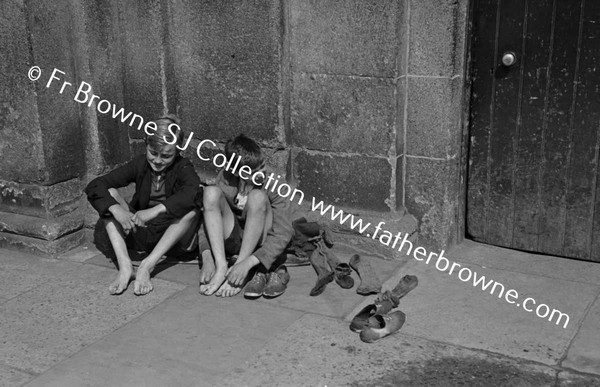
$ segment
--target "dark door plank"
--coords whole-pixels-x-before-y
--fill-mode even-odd
[[[564,230],[566,215],[566,199],[568,164],[571,138],[570,129],[573,98],[573,89],[577,58],[577,39],[579,32],[579,24],[573,21],[579,20],[580,10],[580,1],[572,0],[559,0],[557,3],[552,54],[550,66],[550,72],[548,94],[547,126],[544,136],[544,167],[541,173],[541,186],[538,249],[542,252],[559,255],[563,255],[564,237]]]
[[[551,25],[553,17],[553,0],[528,1],[523,51],[521,56],[522,66],[522,91],[520,119],[518,123],[518,136],[515,155],[514,208],[514,226],[512,246],[521,249],[529,250],[537,248],[539,228],[538,220],[539,212],[539,202],[538,198],[539,188],[539,172],[542,165],[542,146],[548,66],[551,42]]]
[[[600,2],[595,0],[585,0],[582,15],[581,38],[579,54],[579,66],[576,99],[573,124],[573,139],[574,143],[567,199],[567,210],[565,244],[565,250],[567,255],[599,261],[598,255],[589,254],[593,251],[594,235],[598,235],[598,226],[594,214],[600,215],[597,210],[598,206],[595,199],[597,195],[598,155],[598,130],[600,123]]]
[[[471,99],[477,102],[471,106],[470,121],[471,126],[468,174],[469,178],[467,204],[467,233],[475,240],[486,241],[486,215],[488,188],[488,155],[493,85],[493,71],[495,63],[495,57],[497,6],[498,0],[475,0],[472,31],[471,57],[472,61],[472,78]]]
[[[525,8],[526,3],[521,0],[501,0],[500,5],[500,13],[498,33],[498,51],[496,57],[494,111],[491,129],[490,152],[490,179],[488,213],[488,241],[493,244],[511,247],[514,218],[513,189],[514,154],[520,93],[520,75],[523,61],[518,61],[513,66],[507,67],[500,64],[503,54],[510,51],[516,53],[517,59],[521,57]]]

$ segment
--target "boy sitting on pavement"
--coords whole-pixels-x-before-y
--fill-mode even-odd
[[[270,297],[276,297],[284,292],[289,278],[287,271],[278,258],[285,255],[284,251],[293,234],[289,210],[289,200],[263,188],[261,176],[265,176],[263,171],[265,164],[262,150],[256,142],[242,134],[226,143],[225,152],[227,159],[240,158],[240,168],[233,171],[221,169],[218,174],[215,185],[206,187],[203,193],[204,223],[205,233],[199,231],[199,244],[202,262],[200,277],[200,294],[230,297],[239,293],[246,282],[252,269],[254,274],[244,293],[245,297],[259,297],[263,295]],[[233,265],[228,268],[227,256],[233,258],[228,262]]]
[[[178,243],[181,251],[192,251],[195,247],[197,231],[200,221],[200,214],[194,203],[200,181],[190,161],[180,155],[176,146],[181,146],[185,135],[178,124],[179,120],[175,115],[168,115],[153,122],[157,130],[153,133],[147,132],[145,153],[133,158],[130,162],[110,172],[91,181],[85,189],[89,202],[100,214],[100,223],[107,233],[118,262],[119,273],[116,279],[109,287],[109,292],[114,295],[122,294],[127,288],[131,280],[135,277],[134,290],[135,295],[145,295],[154,289],[149,277],[159,259]],[[142,261],[134,275],[132,262],[128,252],[128,245],[135,250],[149,252],[148,256]],[[116,189],[127,186],[131,183],[135,183],[135,192],[130,203],[126,202]]]

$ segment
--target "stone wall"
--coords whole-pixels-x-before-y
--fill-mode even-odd
[[[100,98],[150,120],[168,111],[180,115],[183,127],[195,137],[186,153],[206,181],[214,172],[214,166],[197,158],[193,150],[199,139],[211,139],[221,145],[229,138],[243,131],[263,144],[274,168],[307,194],[370,219],[385,219],[400,231],[411,231],[416,226],[408,212],[417,217],[422,245],[442,247],[455,241],[463,221],[457,208],[461,205],[462,99],[466,0],[270,0],[195,1],[189,0],[71,0],[39,1],[5,0],[0,7],[4,22],[0,26],[0,91],[0,245],[54,254],[80,243],[97,218],[80,193],[88,180],[122,163],[143,149],[143,132],[96,110]],[[81,80],[91,84],[99,99],[83,104],[72,99]],[[32,64],[42,68],[42,77],[35,83],[26,78]],[[45,88],[54,67],[64,72],[60,80]],[[61,95],[58,90],[63,79],[74,84]]]

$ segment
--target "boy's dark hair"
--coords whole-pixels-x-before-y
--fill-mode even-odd
[[[233,139],[228,140],[225,146],[225,156],[229,159],[234,152],[237,159],[237,155],[241,156],[240,164],[246,165],[255,171],[263,167],[264,161],[263,153],[259,145],[255,141],[243,134],[241,134]]]

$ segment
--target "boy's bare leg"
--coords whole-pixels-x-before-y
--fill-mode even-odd
[[[210,250],[205,250],[201,253],[202,265],[200,271],[200,284],[205,285],[209,283],[213,276],[215,272],[215,262],[212,254]],[[203,288],[201,285],[201,291],[202,293]]]
[[[129,256],[123,234],[120,228],[116,225],[117,221],[113,219],[109,221],[106,226],[106,230],[117,259],[119,269],[119,273],[116,280],[111,283],[109,287],[110,294],[115,295],[120,295],[126,290],[133,276],[132,262]],[[129,206],[123,197],[119,194],[117,189],[110,188],[109,193],[118,203],[124,210],[129,211]]]
[[[141,262],[135,275],[134,288],[135,295],[144,295],[153,290],[153,286],[150,280],[150,276],[159,259],[171,249],[181,239],[195,222],[195,218],[200,215],[196,210],[192,210],[183,217],[169,226],[151,253]]]
[[[205,187],[203,196],[205,229],[208,236],[211,248],[212,257],[214,258],[214,271],[208,283],[200,286],[200,293],[207,295],[213,295],[225,281],[227,270],[226,254],[225,253],[224,240],[231,235],[234,225],[234,215],[225,198],[220,188],[213,186]]]
[[[132,262],[128,254],[126,243],[122,234],[115,223],[117,221],[111,220],[106,224],[106,230],[117,259],[119,272],[116,280],[115,280],[110,284],[109,289],[110,294],[115,295],[122,294],[127,288],[133,276]]]
[[[228,271],[228,280],[221,287],[216,294],[223,297],[230,297],[238,294],[241,290],[247,280],[248,274],[251,269],[259,263],[257,258],[252,255],[259,243],[263,241],[272,226],[272,211],[267,193],[262,190],[255,189],[250,192],[246,206],[246,220],[238,259],[234,265]],[[232,283],[229,276],[241,278],[237,283]]]

